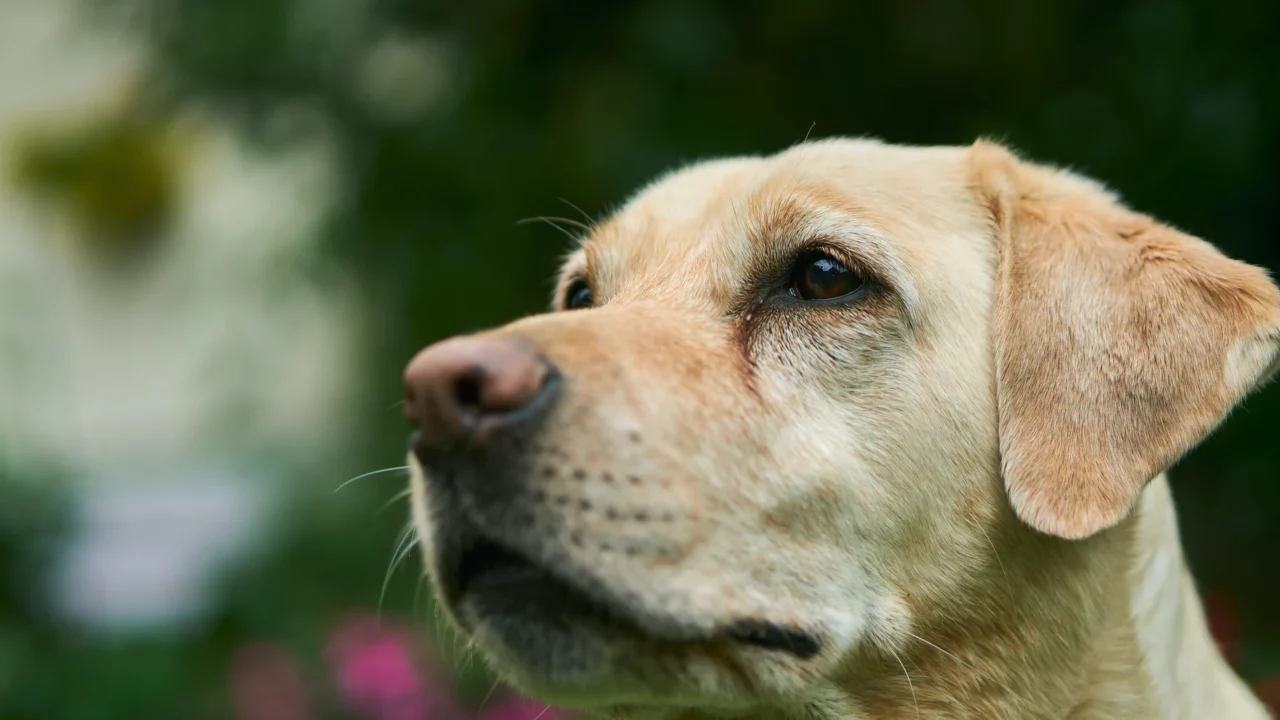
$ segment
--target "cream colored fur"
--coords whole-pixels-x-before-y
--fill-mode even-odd
[[[521,540],[528,552],[568,576],[590,577],[598,597],[636,620],[625,628],[583,623],[569,652],[588,660],[571,672],[515,656],[468,606],[447,608],[503,673],[535,696],[615,718],[1264,718],[1266,713],[1218,655],[1183,558],[1164,469],[1215,427],[1235,403],[1273,371],[1280,348],[1280,294],[1265,274],[1125,207],[1092,181],[1023,161],[996,145],[931,148],[836,140],[804,144],[774,156],[702,163],[659,180],[591,234],[566,262],[556,307],[575,277],[590,283],[596,307],[529,317],[497,331],[533,342],[566,378],[562,399],[529,453],[529,467],[549,466],[536,512],[555,521]],[[804,305],[776,294],[796,254],[816,243],[876,280],[876,290],[853,302]],[[821,640],[821,651],[810,660],[725,640],[714,629],[738,618],[759,618],[804,629]],[[414,461],[413,510],[429,568],[435,573],[427,479]]]

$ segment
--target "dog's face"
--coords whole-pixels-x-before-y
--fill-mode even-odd
[[[450,616],[517,684],[550,701],[586,706],[746,708],[816,697],[832,678],[889,653],[918,627],[941,624],[1011,582],[997,547],[1030,543],[1049,562],[1060,539],[1092,537],[1121,521],[1144,484],[1210,428],[1275,362],[1280,314],[1276,290],[1258,270],[1224,259],[1208,246],[1128,212],[1087,181],[1022,163],[997,147],[907,149],[863,140],[805,144],[772,157],[709,162],[674,174],[646,189],[585,239],[563,268],[553,312],[427,349],[409,366],[410,416],[420,425],[411,464],[415,520],[431,576]]]

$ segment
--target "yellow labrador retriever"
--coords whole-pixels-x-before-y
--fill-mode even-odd
[[[566,262],[552,312],[422,350],[406,370],[414,518],[431,577],[448,615],[505,676],[540,699],[616,718],[1263,718],[1267,714],[1218,655],[1183,559],[1165,469],[1214,429],[1237,402],[1276,369],[1280,354],[1280,292],[1262,270],[1226,258],[1210,245],[1128,209],[1103,187],[1079,176],[1021,160],[1000,146],[902,147],[862,139],[805,143],[775,156],[706,162],[664,177],[592,232]]]

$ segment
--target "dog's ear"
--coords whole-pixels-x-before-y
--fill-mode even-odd
[[[1100,186],[1072,174],[1023,162],[999,146],[980,141],[969,151],[974,190],[987,210],[999,248],[997,291],[994,303],[993,339],[1003,476],[1010,502],[1022,521],[1043,532],[1065,538],[1084,538],[1122,521],[1146,484],[1212,431],[1244,395],[1267,378],[1280,362],[1280,292],[1263,270],[1229,259],[1207,243],[1128,210]]]

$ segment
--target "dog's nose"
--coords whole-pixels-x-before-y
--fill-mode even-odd
[[[463,445],[478,446],[487,442],[495,433],[521,417],[520,411],[533,407],[545,395],[551,392],[555,370],[533,347],[518,338],[502,337],[459,337],[436,343],[419,352],[409,363],[405,372],[405,413],[418,432],[416,449],[447,450]]]

